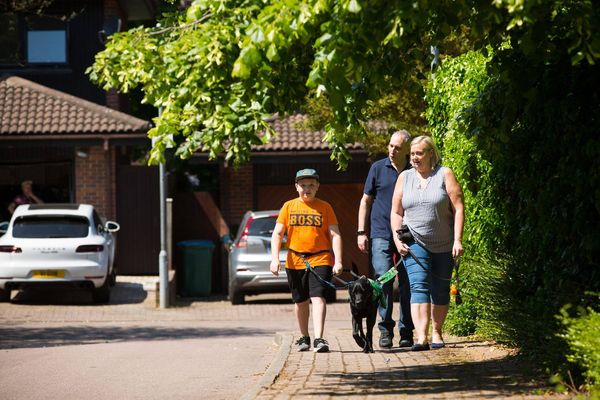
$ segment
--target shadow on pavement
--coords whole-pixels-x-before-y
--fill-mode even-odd
[[[284,295],[277,295],[261,294],[263,295],[251,296],[246,296],[245,305],[281,304],[293,304],[290,294]],[[207,297],[177,297],[176,307],[186,307],[198,302],[229,302],[227,295],[212,295]]]
[[[177,340],[207,338],[230,338],[267,335],[272,335],[272,330],[252,329],[247,327],[233,328],[181,327],[145,326],[124,327],[114,326],[99,326],[94,326],[33,327],[29,326],[0,327],[0,349],[31,348],[51,347],[71,345],[141,341]]]
[[[529,374],[523,371],[522,364],[518,363],[514,357],[508,357],[504,359],[475,362],[464,362],[430,365],[421,365],[391,368],[385,371],[362,373],[323,374],[319,377],[323,383],[317,390],[304,390],[303,395],[319,397],[338,397],[343,398],[366,392],[370,395],[397,398],[402,398],[410,396],[433,398],[453,398],[452,392],[461,398],[474,398],[478,399],[508,397],[526,393],[544,386],[544,382],[539,382],[531,369]]]
[[[12,296],[11,302],[23,305],[94,305],[90,290],[75,287],[68,285],[53,285],[50,287],[31,287],[20,291]],[[111,290],[110,301],[108,304],[116,305],[121,304],[132,304],[143,303],[147,297],[147,293],[144,289],[142,284],[134,283],[117,283]]]

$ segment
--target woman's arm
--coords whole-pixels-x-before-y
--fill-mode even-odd
[[[402,172],[397,179],[392,200],[390,219],[393,239],[397,249],[402,255],[406,255],[408,252],[408,246],[400,241],[396,232],[402,226],[403,222],[404,211],[402,204],[404,172]]]
[[[454,242],[452,252],[453,257],[457,257],[463,254],[464,250],[462,244],[462,239],[464,227],[464,198],[462,190],[454,174],[450,168],[444,168],[444,177],[446,188],[454,213]]]

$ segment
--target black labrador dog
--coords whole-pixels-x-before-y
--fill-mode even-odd
[[[364,353],[370,353],[374,352],[373,347],[373,330],[376,320],[378,301],[375,297],[374,289],[366,276],[360,276],[356,280],[349,282],[348,286],[352,319],[352,323],[353,337],[358,346],[362,348]],[[363,330],[363,319],[366,319],[366,336]]]

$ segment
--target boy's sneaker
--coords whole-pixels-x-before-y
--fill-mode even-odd
[[[308,336],[302,336],[296,341],[297,351],[301,352],[302,351],[306,351],[310,349],[310,337]]]
[[[313,345],[314,349],[314,352],[320,353],[325,352],[329,352],[329,347],[328,343],[325,339],[321,338],[316,338],[314,341]]]

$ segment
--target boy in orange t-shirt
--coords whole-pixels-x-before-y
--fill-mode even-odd
[[[272,260],[270,266],[271,272],[277,276],[280,270],[279,252],[284,234],[287,230],[287,243],[289,249],[286,262],[286,272],[295,307],[295,314],[302,335],[296,343],[298,351],[308,351],[311,345],[308,329],[310,311],[309,302],[313,303],[313,324],[315,339],[313,345],[315,352],[329,352],[329,346],[323,335],[326,312],[325,292],[327,288],[307,269],[300,254],[303,254],[316,273],[322,280],[331,281],[333,274],[338,275],[342,273],[342,242],[335,214],[330,204],[315,197],[319,187],[319,177],[315,169],[304,169],[297,172],[295,187],[300,197],[286,202],[281,209],[273,232],[271,243]]]

